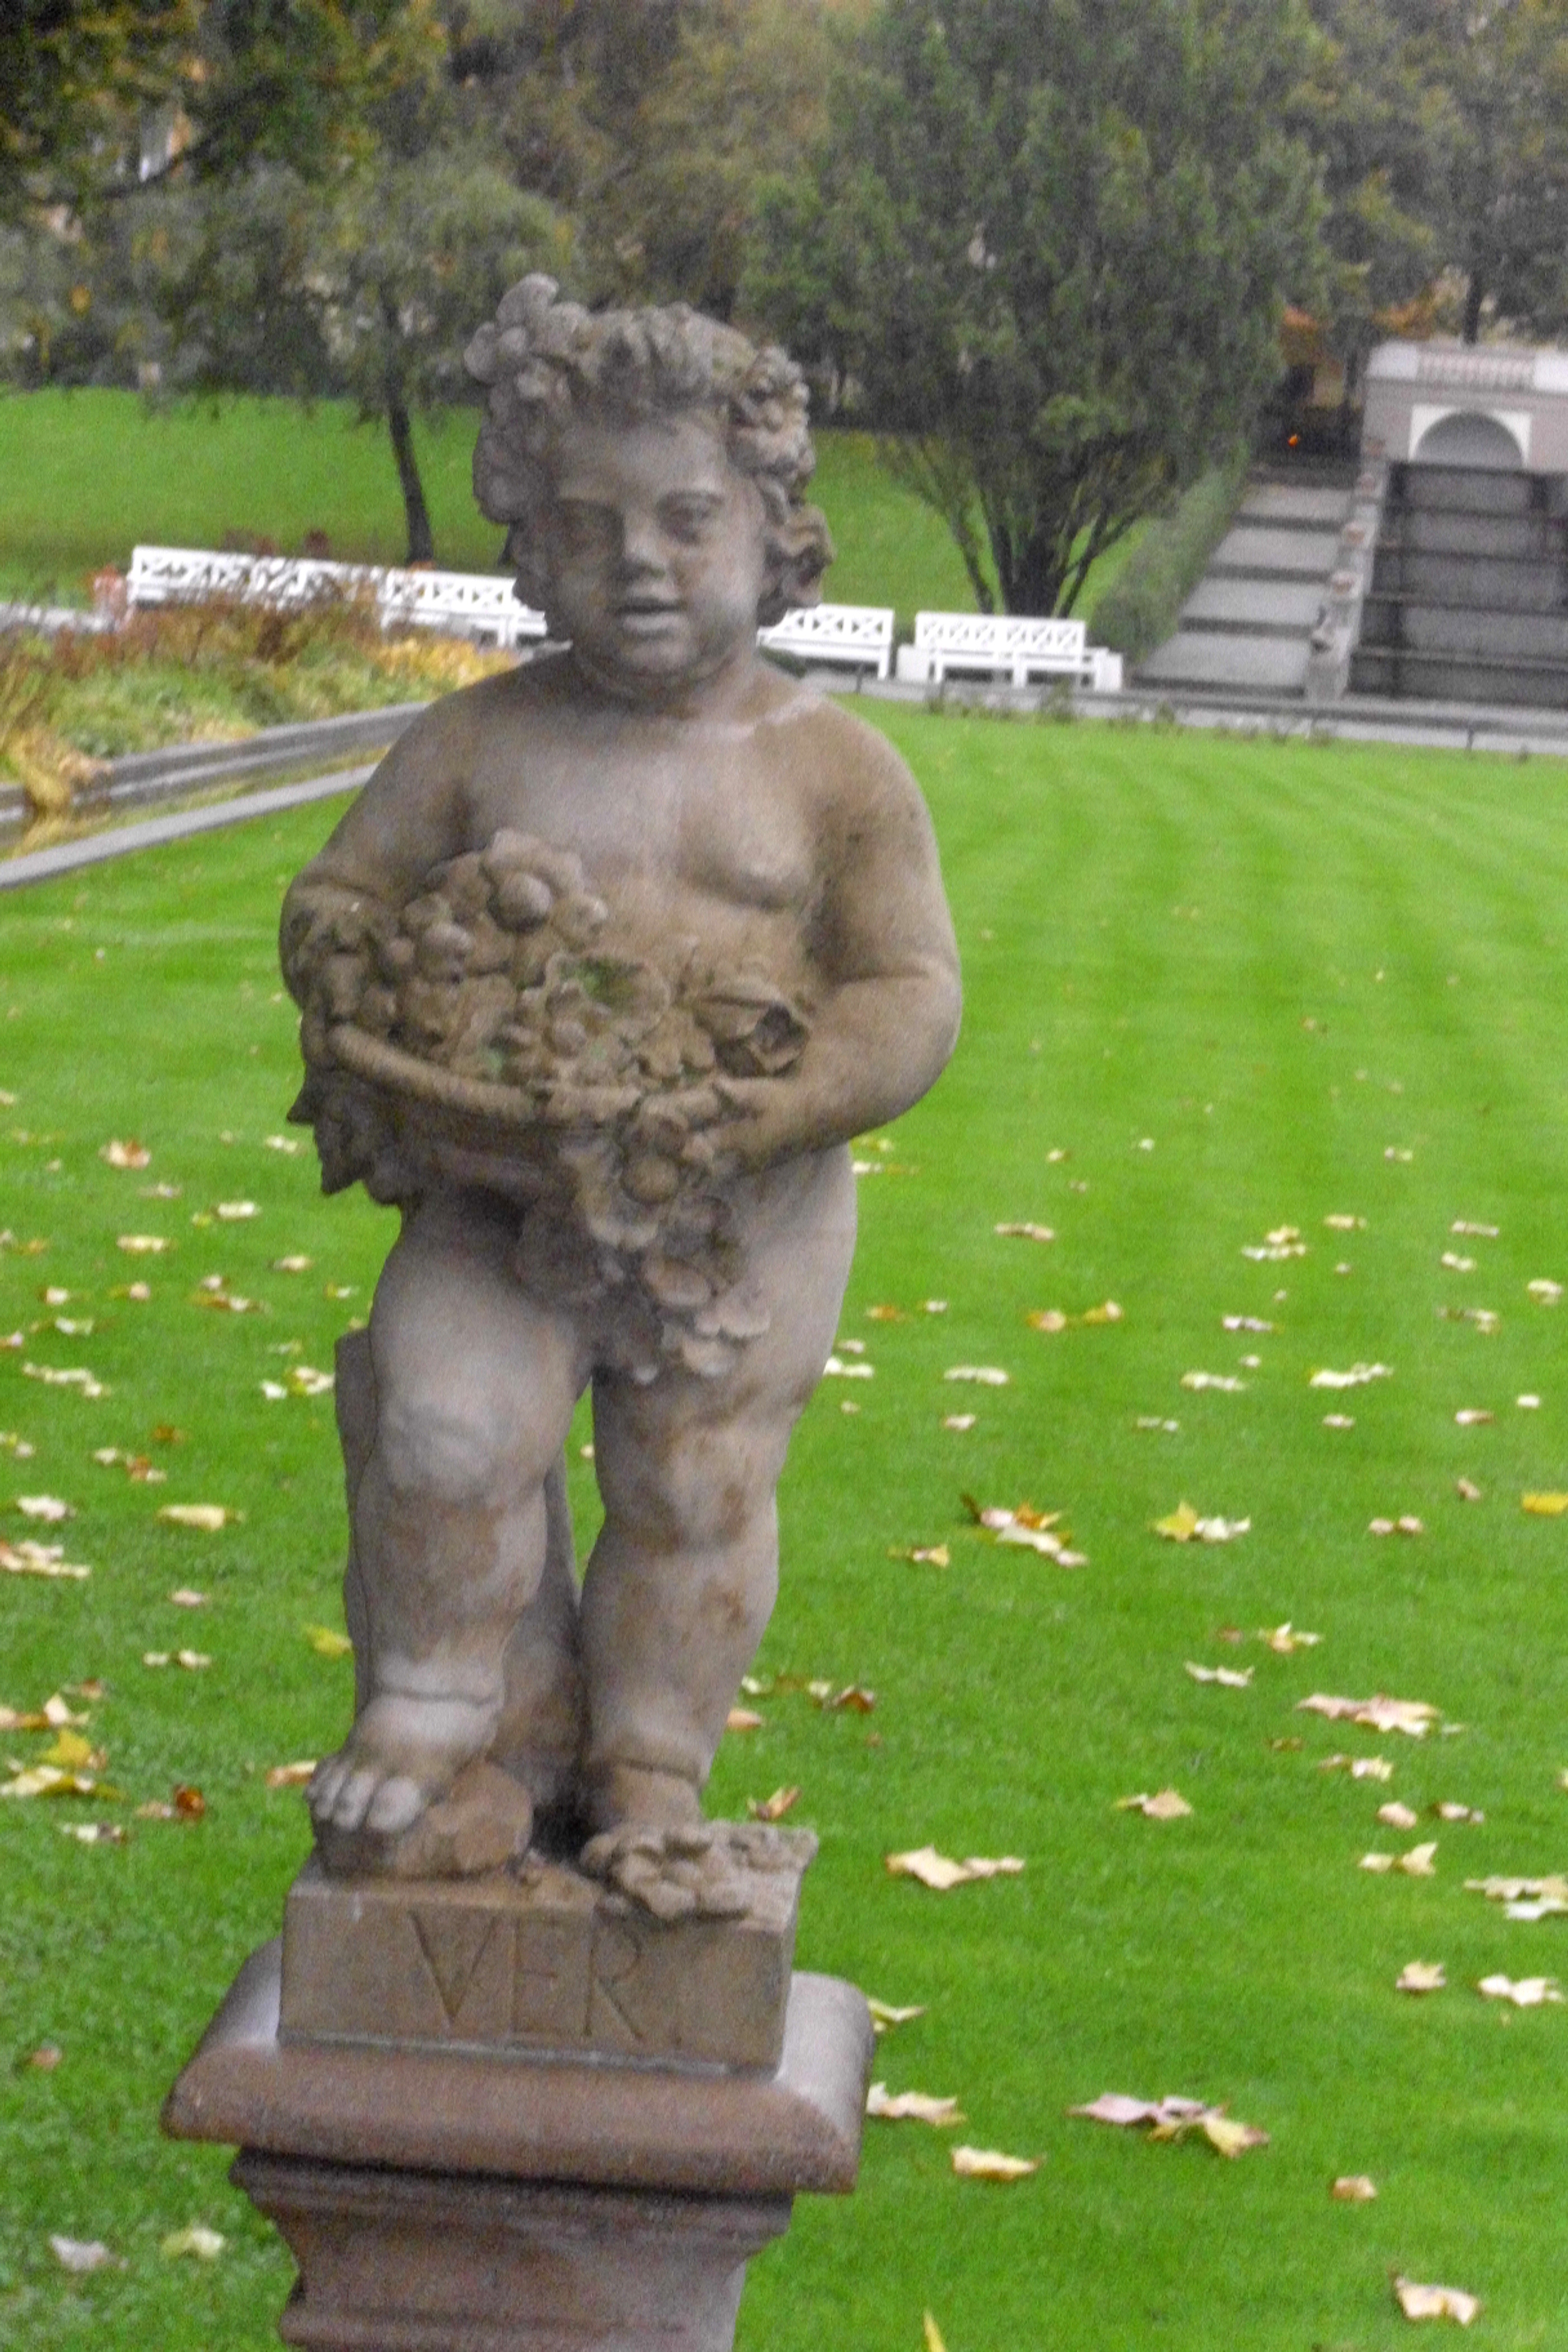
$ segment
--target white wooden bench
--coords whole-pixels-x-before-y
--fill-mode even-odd
[[[1006,676],[1014,686],[1025,687],[1037,677],[1065,678],[1098,691],[1121,691],[1122,680],[1121,656],[1104,648],[1088,646],[1086,625],[1082,619],[921,612],[917,614],[913,646],[900,648],[896,672],[901,680],[938,684],[952,674]]]
[[[319,599],[362,596],[374,602],[381,626],[415,625],[469,637],[486,637],[503,648],[547,635],[545,615],[517,602],[510,580],[500,576],[345,564],[313,559],[290,559],[137,545],[127,579],[127,603],[132,607],[202,602],[219,597],[294,610]]]
[[[873,670],[879,680],[887,679],[892,664],[895,615],[892,609],[843,604],[822,604],[789,612],[780,623],[758,631],[759,648],[788,655],[808,665],[827,665]]]

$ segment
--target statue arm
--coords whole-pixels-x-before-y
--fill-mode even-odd
[[[823,887],[814,930],[814,959],[825,982],[800,1058],[787,1077],[721,1082],[737,1117],[723,1130],[723,1142],[743,1167],[756,1168],[800,1151],[836,1145],[898,1116],[929,1090],[953,1051],[961,1012],[960,966],[931,820],[914,781],[890,747],[856,728],[857,762],[824,827]]]

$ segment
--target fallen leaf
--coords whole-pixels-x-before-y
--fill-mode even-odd
[[[1396,1981],[1396,1990],[1414,1995],[1425,1995],[1447,1987],[1444,1965],[1415,1960],[1406,1963]]]
[[[1484,1811],[1456,1801],[1443,1801],[1434,1805],[1431,1810],[1441,1820],[1450,1822],[1462,1822],[1474,1825],[1483,1824],[1486,1818]]]
[[[1136,1417],[1133,1426],[1140,1431],[1178,1433],[1180,1429],[1179,1421],[1156,1415],[1141,1415]]]
[[[121,2260],[101,2241],[79,2241],[60,2234],[50,2234],[48,2243],[58,2263],[68,2273],[85,2274],[110,2266],[122,2267]]]
[[[102,1822],[94,1822],[60,1824],[60,1832],[80,1843],[122,1845],[128,1842],[129,1832],[123,1825]]]
[[[772,1822],[782,1819],[798,1801],[801,1792],[799,1786],[781,1786],[769,1797],[761,1801],[748,1799],[747,1812],[751,1819]]]
[[[168,1595],[169,1604],[188,1609],[199,1608],[207,1605],[208,1596],[205,1593],[187,1588],[177,1588]]]
[[[54,2072],[61,2063],[62,2053],[58,2046],[46,2042],[35,2048],[21,2063],[23,2068],[47,2073]]]
[[[1337,2201],[1354,2203],[1372,2201],[1377,2198],[1377,2188],[1369,2175],[1362,2174],[1336,2177],[1331,2187],[1331,2196]]]
[[[1456,1481],[1456,1492],[1459,1498],[1468,1502],[1478,1502],[1483,1498],[1483,1490],[1468,1477],[1460,1476]]]
[[[965,2121],[955,2097],[927,2095],[913,2091],[891,2095],[883,2083],[872,2082],[868,2092],[865,2112],[868,2117],[886,2120],[915,2120],[938,2128],[953,2126]]]
[[[1355,1424],[1353,1416],[1331,1412],[1322,1417],[1322,1425],[1326,1428],[1341,1430],[1352,1428]]]
[[[973,1413],[958,1413],[943,1416],[942,1425],[944,1429],[956,1432],[967,1432],[975,1426],[977,1416]]]
[[[1319,1769],[1326,1771],[1347,1768],[1353,1780],[1370,1780],[1385,1783],[1392,1779],[1394,1768],[1391,1761],[1381,1757],[1354,1758],[1344,1754],[1335,1754],[1320,1761]]]
[[[71,1770],[94,1764],[95,1759],[91,1742],[79,1731],[72,1729],[61,1729],[50,1746],[37,1759],[41,1764],[60,1766]],[[104,1759],[100,1755],[96,1760],[100,1769]]]
[[[961,1365],[948,1369],[942,1376],[945,1381],[999,1387],[1010,1383],[1010,1373],[997,1367]]]
[[[1297,1703],[1297,1710],[1317,1713],[1331,1720],[1349,1720],[1381,1732],[1397,1731],[1411,1738],[1426,1738],[1441,1711],[1427,1703],[1394,1699],[1379,1694],[1365,1701],[1315,1693]]]
[[[1258,1638],[1268,1645],[1275,1654],[1284,1655],[1293,1654],[1299,1650],[1321,1644],[1323,1637],[1320,1633],[1295,1628],[1289,1620],[1278,1627],[1259,1629]]]
[[[1484,1998],[1505,2000],[1520,2009],[1563,2002],[1563,1998],[1554,1977],[1531,1977],[1515,1980],[1501,1973],[1479,1979],[1477,1990]]]
[[[1464,1427],[1481,1425],[1495,1422],[1495,1415],[1490,1410],[1479,1408],[1463,1408],[1455,1412],[1454,1418],[1456,1424]]]
[[[1228,1332],[1242,1331],[1263,1334],[1271,1334],[1275,1328],[1273,1322],[1251,1315],[1238,1314],[1222,1315],[1222,1328]]]
[[[247,1200],[216,1203],[214,1213],[220,1222],[232,1223],[247,1221],[259,1215],[260,1210],[256,1202]]]
[[[1254,1669],[1235,1670],[1219,1667],[1210,1668],[1187,1661],[1184,1667],[1187,1675],[1199,1683],[1213,1684],[1230,1688],[1246,1688],[1250,1686],[1253,1679]]]
[[[1025,1221],[996,1223],[994,1228],[995,1234],[1001,1237],[1026,1238],[1038,1243],[1047,1244],[1054,1242],[1057,1237],[1054,1230],[1043,1224]]]
[[[1524,1392],[1516,1396],[1515,1402],[1517,1410],[1534,1411],[1540,1409],[1542,1402],[1540,1395],[1532,1392]]]
[[[997,2151],[978,2149],[965,2145],[953,2148],[951,2154],[952,2169],[958,2177],[1000,2183],[1010,2183],[1037,2173],[1041,2160],[1015,2158]]]
[[[1247,1384],[1237,1376],[1214,1373],[1203,1370],[1188,1370],[1182,1375],[1180,1384],[1185,1390],[1196,1391],[1210,1390],[1227,1392],[1244,1392]]]
[[[900,2007],[886,2003],[875,1997],[867,1995],[874,2032],[879,2035],[905,2023],[914,2021],[927,2013],[925,2007],[921,2005]]]
[[[945,1544],[923,1547],[889,1547],[887,1556],[890,1559],[916,1564],[925,1564],[945,1569],[951,1564],[949,1547]]]
[[[1345,1232],[1365,1229],[1367,1222],[1364,1217],[1352,1214],[1334,1213],[1324,1216],[1323,1223],[1326,1228],[1335,1231]]]
[[[0,1799],[29,1800],[43,1797],[82,1796],[115,1800],[119,1794],[90,1776],[44,1763],[15,1773],[11,1780],[0,1784]]]
[[[167,2234],[160,2242],[160,2254],[168,2259],[190,2257],[207,2262],[216,2261],[227,2242],[222,2234],[201,2223],[193,2223],[183,2230]]]
[[[1528,1514],[1544,1517],[1557,1517],[1568,1512],[1568,1493],[1557,1492],[1531,1492],[1521,1495],[1521,1509]]]
[[[854,1685],[837,1688],[829,1683],[819,1688],[816,1684],[808,1686],[814,1703],[825,1711],[868,1714],[875,1710],[877,1704],[877,1694],[866,1686]]]
[[[217,1532],[244,1515],[230,1507],[213,1504],[174,1504],[160,1507],[156,1516],[163,1521],[203,1532]]]
[[[1191,1815],[1194,1809],[1173,1788],[1167,1788],[1152,1795],[1142,1793],[1116,1800],[1112,1809],[1119,1811],[1136,1811],[1146,1818],[1158,1821],[1169,1821]]]
[[[301,1629],[305,1637],[317,1654],[329,1659],[337,1659],[353,1654],[353,1641],[347,1633],[320,1625],[307,1625]],[[731,1718],[726,1727],[749,1729],[761,1727],[761,1717],[738,1725],[732,1718],[744,1710],[731,1710]]]
[[[1310,1375],[1309,1385],[1314,1389],[1343,1390],[1370,1383],[1375,1381],[1393,1377],[1393,1369],[1379,1362],[1368,1363],[1358,1361],[1347,1370],[1319,1369]]]
[[[142,1234],[129,1234],[117,1236],[117,1245],[121,1252],[131,1255],[160,1254],[171,1246],[168,1237]]]
[[[68,1368],[36,1365],[25,1360],[21,1368],[23,1376],[51,1386],[77,1388],[85,1399],[97,1400],[111,1392],[89,1369],[82,1367]]]
[[[946,2345],[933,2315],[928,2308],[923,2315],[924,2352],[947,2352]]]
[[[1417,2284],[1397,2275],[1393,2282],[1394,2294],[1404,2315],[1409,2319],[1450,2318],[1468,2327],[1483,2308],[1478,2297],[1461,2290],[1437,2285]]]
[[[1099,2121],[1116,2127],[1129,2127],[1160,2119],[1163,2103],[1151,2103],[1125,2094],[1105,2093],[1092,2102],[1068,2108],[1068,2116]],[[1197,2103],[1182,2102],[1183,2106]]]
[[[14,1507],[28,1518],[49,1523],[57,1523],[74,1517],[75,1508],[58,1497],[47,1495],[16,1496]]]
[[[311,1269],[315,1262],[310,1256],[300,1254],[291,1254],[271,1262],[271,1270],[289,1274],[299,1274]]]
[[[68,1563],[63,1559],[63,1547],[42,1545],[29,1539],[22,1539],[15,1543],[0,1538],[0,1570],[9,1573],[31,1575],[52,1579],[85,1580],[91,1572],[87,1565]]]
[[[1409,1830],[1416,1827],[1419,1817],[1414,1810],[1398,1801],[1393,1801],[1378,1807],[1375,1817],[1380,1823],[1402,1830]]]
[[[140,1170],[151,1163],[152,1152],[135,1138],[125,1140],[111,1139],[99,1150],[99,1156],[110,1167],[122,1170]]]
[[[825,1364],[823,1376],[851,1379],[868,1379],[874,1377],[875,1368],[869,1363],[858,1360],[845,1361],[839,1354],[834,1353],[829,1355]]]
[[[1248,2125],[1216,2110],[1203,2116],[1200,2126],[1205,2136],[1223,2157],[1233,2160],[1250,2148],[1268,2145],[1269,2135],[1261,2128]]]
[[[1221,2154],[1232,2159],[1252,2147],[1268,2145],[1268,2133],[1227,2116],[1224,2106],[1174,2095],[1153,2103],[1121,2094],[1107,2093],[1090,2104],[1068,2108],[1068,2116],[1093,2120],[1124,2129],[1148,2124],[1152,2139],[1176,2142],[1196,2130]]]
[[[266,1788],[271,1790],[308,1785],[317,1768],[317,1759],[298,1760],[268,1769],[264,1775]]]
[[[1535,1278],[1527,1283],[1526,1288],[1530,1297],[1541,1305],[1556,1306],[1563,1297],[1563,1284],[1546,1278]]]
[[[1474,1272],[1476,1265],[1475,1259],[1452,1251],[1446,1251],[1441,1254],[1439,1263],[1444,1269],[1463,1273]]]
[[[208,1808],[202,1790],[191,1785],[178,1784],[173,1789],[172,1797],[174,1812],[179,1819],[198,1820],[204,1818]]]
[[[945,1892],[972,1882],[1023,1873],[1024,1860],[1011,1856],[996,1858],[972,1857],[960,1861],[942,1855],[931,1844],[921,1848],[885,1856],[885,1866],[889,1875],[913,1878],[931,1891]]]

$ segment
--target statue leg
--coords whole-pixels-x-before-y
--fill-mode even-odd
[[[772,1171],[744,1203],[749,1270],[771,1315],[767,1331],[740,1349],[729,1371],[711,1381],[669,1367],[645,1387],[618,1375],[597,1378],[595,1388],[595,1465],[607,1516],[584,1578],[582,1622],[590,1718],[584,1776],[591,1821],[601,1832],[631,1824],[674,1829],[700,1816],[700,1799],[731,1703],[773,1611],[779,1570],[775,1490],[791,1432],[830,1353],[854,1245],[854,1192],[847,1152],[832,1152]]]
[[[320,1769],[310,1797],[317,1822],[395,1835],[444,1793],[463,1766],[489,1750],[507,1701],[509,1644],[541,1591],[551,1549],[547,1480],[561,1452],[583,1376],[582,1346],[570,1318],[546,1311],[522,1294],[509,1272],[516,1217],[488,1196],[453,1192],[431,1196],[411,1217],[381,1276],[369,1329],[374,1438],[350,1476],[354,1613],[363,1620],[360,1709],[346,1746]],[[563,1600],[559,1563],[549,1591],[552,1627]]]

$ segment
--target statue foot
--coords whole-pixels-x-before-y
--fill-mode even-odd
[[[730,1918],[744,1916],[750,1906],[750,1888],[715,1825],[699,1820],[681,1827],[663,1828],[630,1822],[592,1837],[581,1852],[580,1867],[587,1874],[619,1891],[660,1920],[668,1922],[689,1917]]]
[[[494,1723],[494,1707],[456,1699],[423,1699],[386,1693],[373,1699],[357,1719],[342,1748],[318,1767],[306,1795],[318,1834],[333,1831],[394,1837],[411,1828],[428,1807],[448,1791],[463,1767],[485,1752]]]
[[[318,1821],[315,1839],[323,1865],[331,1875],[370,1874],[405,1879],[452,1878],[484,1874],[520,1861],[529,1852],[534,1822],[533,1804],[527,1790],[498,1766],[484,1759],[463,1767],[446,1795],[430,1803],[408,1828],[390,1835],[367,1829],[345,1830]]]

